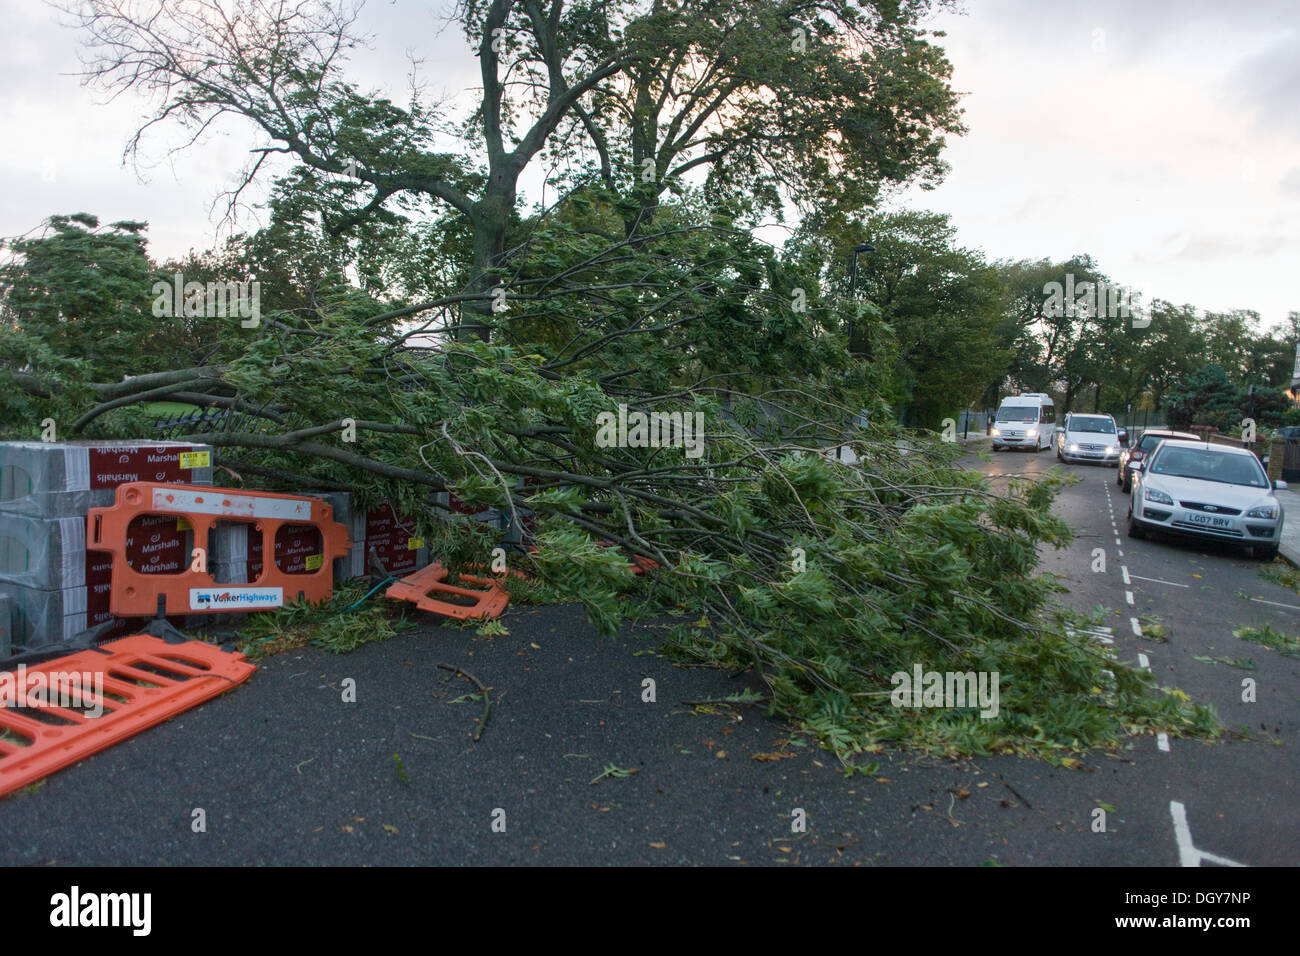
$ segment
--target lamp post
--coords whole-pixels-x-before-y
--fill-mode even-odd
[[[856,298],[857,263],[859,254],[872,253],[876,250],[872,244],[860,243],[853,248],[850,278],[850,298]],[[854,329],[853,319],[849,319],[848,328],[848,340],[847,345],[851,355],[851,345]]]

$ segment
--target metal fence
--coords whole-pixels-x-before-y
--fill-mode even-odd
[[[186,413],[176,413],[155,422],[155,428],[163,439],[170,439],[193,432],[260,432],[267,428],[267,420],[238,411],[212,405]]]

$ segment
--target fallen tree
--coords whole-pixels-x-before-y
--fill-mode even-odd
[[[13,244],[0,278],[9,324],[0,353],[9,436],[34,436],[52,418],[64,437],[146,435],[160,399],[223,409],[222,426],[185,435],[217,446],[223,482],[351,489],[363,507],[384,498],[418,519],[433,551],[452,567],[487,564],[498,535],[482,522],[449,519],[432,495],[443,491],[515,514],[523,506],[538,515],[537,554],[515,556],[550,598],[581,602],[605,634],[633,614],[678,615],[667,636],[670,652],[695,660],[757,669],[775,710],[814,733],[843,759],[900,742],[945,752],[1020,750],[1048,754],[1115,744],[1128,732],[1213,733],[1212,715],[1109,658],[1049,608],[1054,582],[1036,573],[1038,547],[1065,544],[1069,529],[1049,511],[1056,480],[1013,482],[1003,489],[954,464],[956,446],[896,429],[880,391],[895,345],[873,304],[837,296],[831,265],[797,249],[785,254],[756,239],[757,225],[785,199],[843,231],[847,210],[870,199],[880,183],[938,176],[940,132],[958,129],[945,60],[916,26],[925,4],[828,3],[816,19],[780,2],[632,6],[468,2],[460,12],[484,73],[484,93],[463,153],[434,152],[432,110],[363,97],[338,72],[351,21],[327,4],[239,4],[241,17],[208,0],[150,16],[112,0],[81,5],[100,82],[160,93],[159,121],[175,117],[199,130],[221,116],[240,115],[268,138],[241,189],[270,154],[291,155],[300,164],[276,183],[269,226],[210,254],[145,270],[152,277],[259,282],[261,313],[251,325],[195,307],[151,321],[137,223],[100,228],[92,216],[54,218],[45,234]],[[1000,674],[997,716],[967,708],[894,706],[895,676],[924,671]],[[555,204],[523,214],[514,191],[520,172],[543,148],[572,161]],[[81,284],[46,281],[87,249],[103,253],[83,280],[124,289],[111,313],[84,309]],[[678,423],[657,446],[620,424],[644,413]],[[87,343],[125,328],[137,355],[99,355]],[[627,570],[627,553],[659,565],[641,581]],[[806,118],[781,111],[788,96],[806,105]],[[136,358],[141,374],[121,379],[123,358]],[[871,362],[848,356],[846,329]]]

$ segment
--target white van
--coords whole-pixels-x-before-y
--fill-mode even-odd
[[[1026,448],[1036,451],[1052,447],[1056,429],[1053,400],[1046,393],[1023,393],[1017,396],[1005,398],[998,409],[991,433],[993,450],[998,451],[1008,448]]]

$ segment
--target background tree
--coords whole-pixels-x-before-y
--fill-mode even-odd
[[[876,251],[859,259],[858,287],[880,310],[880,320],[891,330],[897,350],[896,367],[900,415],[905,423],[938,429],[941,420],[978,401],[989,381],[1005,371],[1012,354],[999,348],[996,333],[1004,291],[997,274],[978,253],[955,245],[955,229],[946,215],[908,211],[877,216],[866,222],[862,234],[868,236]]]

